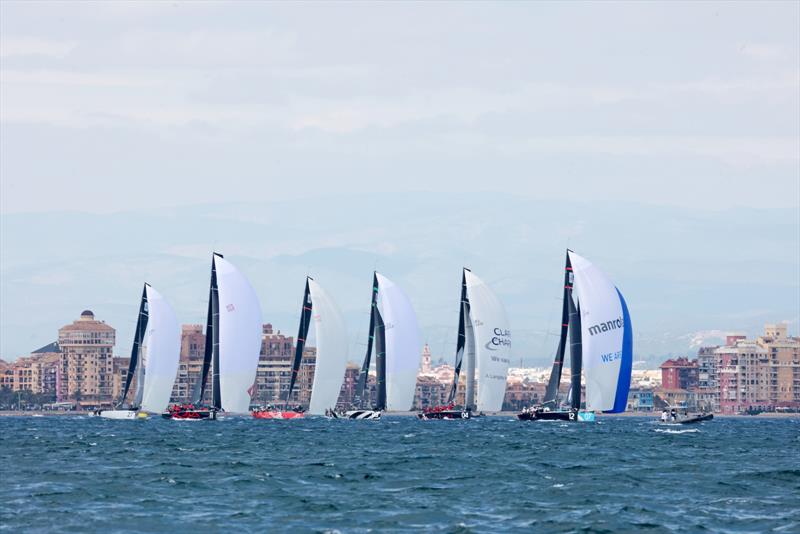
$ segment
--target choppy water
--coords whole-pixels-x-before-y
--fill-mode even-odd
[[[0,418],[0,529],[15,532],[228,532],[415,530],[450,532],[800,532],[800,419],[719,419],[690,429],[657,427],[649,418],[605,418],[596,424],[522,423],[504,417],[469,421],[420,421],[406,417],[386,417],[380,421],[258,421],[239,417],[217,422],[127,421],[66,417],[34,418]]]

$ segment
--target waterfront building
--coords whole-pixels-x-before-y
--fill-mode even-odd
[[[546,383],[542,382],[514,379],[510,377],[507,380],[507,385],[504,399],[502,409],[506,411],[520,411],[524,408],[539,404],[543,401],[546,389]]]
[[[654,408],[654,391],[651,389],[639,387],[631,387],[628,394],[628,399],[626,409],[627,411],[640,412],[652,412]]]
[[[0,359],[0,389],[6,388],[7,389],[13,390],[14,386],[14,373],[12,364],[9,363],[4,360]]]
[[[96,320],[92,311],[84,310],[76,321],[59,329],[58,344],[60,351],[60,367],[61,379],[57,393],[59,400],[75,400],[78,405],[85,407],[108,406],[112,400],[114,367],[113,362],[113,350],[115,343],[115,329],[108,325],[103,321]]]
[[[205,349],[205,336],[203,326],[198,324],[190,324],[181,326],[181,344],[178,368],[177,374],[171,397],[171,402],[180,403],[189,402],[193,392],[201,376]],[[204,396],[204,402],[208,403],[211,399],[210,387],[205,389]]]
[[[112,403],[115,404],[121,401],[120,397],[121,397],[128,374],[128,370],[130,363],[130,357],[113,357],[113,371],[112,394]],[[135,374],[132,379],[127,401],[131,402],[137,387]]]
[[[717,360],[715,352],[720,346],[711,346],[707,347],[699,347],[697,360],[698,366],[697,402],[700,409],[707,411],[715,412],[719,412],[719,387],[717,365]]]
[[[414,409],[420,410],[436,406],[441,406],[447,404],[450,389],[450,385],[441,382],[436,377],[429,374],[419,374],[417,379],[414,402]]]
[[[60,362],[61,356],[58,344],[54,342],[34,351],[28,356],[21,357],[10,364],[5,364],[4,369],[0,370],[0,387],[7,387],[14,391],[27,391],[33,394],[42,395],[51,395],[54,401],[56,397],[56,393],[60,382]]]
[[[788,336],[786,324],[767,324],[764,330],[764,334],[753,340],[749,340],[743,335],[729,335],[724,346],[706,350],[713,350],[716,373],[716,386],[718,393],[718,409],[723,414],[735,414],[756,411],[800,411],[800,338]],[[714,381],[709,381],[709,387],[713,387]]]
[[[667,389],[695,389],[698,385],[698,362],[684,357],[680,357],[676,359],[670,359],[661,364],[660,368],[662,372],[661,387]]]

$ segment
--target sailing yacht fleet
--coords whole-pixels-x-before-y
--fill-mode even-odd
[[[158,292],[146,283],[142,293],[127,378],[119,403],[113,410],[99,411],[98,416],[114,419],[142,419],[153,413],[174,420],[215,420],[219,414],[249,414],[258,419],[302,419],[306,414],[339,419],[379,419],[384,412],[403,412],[412,410],[421,355],[420,336],[416,315],[410,299],[398,285],[377,271],[373,273],[366,347],[352,406],[346,410],[336,409],[348,359],[348,340],[345,320],[334,300],[315,279],[307,277],[304,288],[296,348],[292,363],[289,387],[281,402],[250,410],[258,401],[256,375],[261,347],[262,310],[253,287],[243,273],[219,253],[212,254],[205,337],[206,341],[201,376],[188,403],[169,404],[180,352],[180,329],[173,309]],[[594,421],[595,412],[617,413],[625,410],[632,366],[632,333],[629,312],[622,294],[603,272],[586,259],[568,250],[565,263],[561,334],[544,401],[517,414],[520,420]],[[466,267],[462,274],[453,380],[446,405],[427,408],[416,415],[423,420],[469,419],[502,410],[510,358],[511,336],[508,318],[502,303],[487,284]],[[290,405],[312,322],[316,339],[317,358],[309,407]],[[565,396],[559,392],[567,344],[570,349],[570,388]],[[368,379],[373,368],[375,377],[375,395],[368,395]],[[581,376],[585,379],[586,399],[581,399]],[[210,388],[210,403],[203,403],[206,388]],[[458,391],[462,389],[464,402],[457,406]],[[134,377],[136,388],[128,401]]]

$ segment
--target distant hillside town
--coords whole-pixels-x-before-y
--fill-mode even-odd
[[[786,324],[765,325],[764,334],[752,340],[740,335],[729,335],[724,346],[701,347],[695,358],[681,357],[664,361],[658,370],[634,370],[627,409],[634,412],[649,412],[669,406],[731,414],[783,411],[800,411],[800,338],[788,336]],[[78,319],[58,330],[58,340],[12,362],[0,361],[0,408],[86,410],[112,406],[118,402],[126,380],[130,358],[114,355],[116,330],[86,309]],[[291,362],[296,347],[294,337],[283,334],[268,323],[262,326],[262,342],[255,386],[251,391],[253,405],[262,405],[284,401],[291,374]],[[185,402],[199,379],[205,350],[205,337],[202,325],[182,325],[179,368],[172,394],[172,402]],[[417,380],[415,409],[446,404],[454,376],[454,367],[445,363],[433,367],[431,350],[425,344]],[[510,368],[503,410],[518,410],[542,401],[550,368]],[[306,347],[296,386],[289,402],[309,405],[317,351],[312,347]],[[337,405],[346,409],[353,401],[359,366],[349,363]],[[562,391],[567,392],[570,373],[564,370]],[[374,376],[370,378],[370,396],[375,394]],[[455,402],[463,404],[463,388],[459,388],[460,396]]]

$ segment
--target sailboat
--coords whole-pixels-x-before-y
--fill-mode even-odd
[[[604,273],[589,261],[567,249],[564,282],[561,335],[543,404],[524,409],[517,417],[522,420],[594,421],[596,411],[608,413],[625,412],[632,370],[632,327],[627,305],[621,293]],[[559,404],[558,391],[561,378],[568,333],[570,346],[571,385],[568,406],[562,408]],[[585,374],[586,390],[585,410],[581,410],[581,371]]]
[[[347,361],[347,342],[346,325],[339,309],[331,298],[313,278],[307,277],[305,287],[296,347],[293,360],[289,387],[286,394],[284,410],[269,408],[252,412],[255,418],[268,419],[291,419],[304,417],[305,412],[301,409],[289,409],[289,403],[299,372],[311,322],[315,322],[316,348],[316,363],[311,397],[308,412],[313,415],[322,415],[334,411],[344,378]]]
[[[412,408],[416,387],[416,379],[421,357],[418,326],[415,313],[410,301],[403,291],[393,282],[375,271],[373,280],[367,349],[356,387],[353,409],[346,411],[342,416],[351,419],[379,419],[383,411],[408,411]],[[365,408],[365,394],[373,349],[375,353],[376,387],[376,398],[372,407]],[[338,412],[330,411],[331,415],[338,417]]]
[[[450,391],[447,405],[428,408],[417,414],[419,419],[468,419],[478,413],[501,411],[505,394],[508,368],[510,361],[510,331],[507,316],[501,302],[486,284],[468,269],[464,268],[462,274],[462,283],[457,341],[453,383]],[[465,401],[463,407],[456,407],[455,402],[462,366],[465,362]],[[476,373],[478,377],[476,403]]]
[[[206,328],[206,340],[201,379],[197,384],[190,403],[173,405],[162,415],[166,418],[195,420],[200,419],[215,419],[219,411],[236,414],[249,413],[252,387],[255,380],[261,345],[262,316],[256,293],[245,276],[219,253],[213,253]],[[208,379],[211,370],[211,406],[201,404]]]
[[[177,319],[171,307],[163,297],[146,282],[142,293],[128,371],[120,401],[115,410],[101,410],[99,416],[111,419],[129,419],[146,418],[148,413],[160,413],[168,406],[177,371],[180,349],[180,330]],[[125,404],[134,376],[136,380],[136,390],[133,401],[129,405]]]

